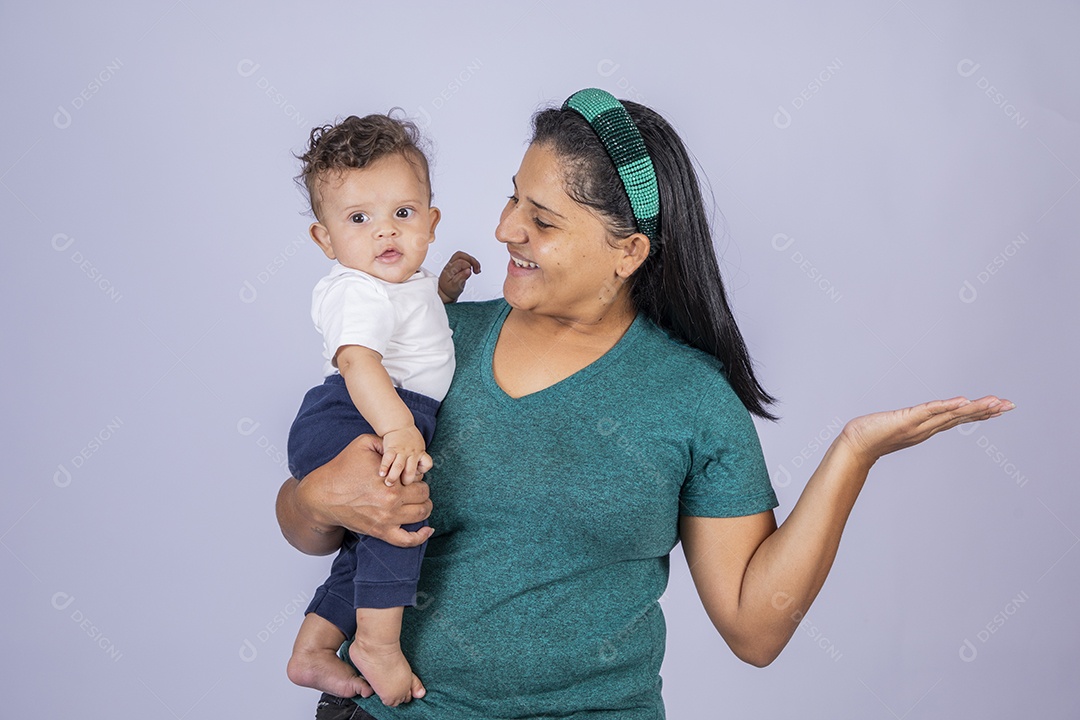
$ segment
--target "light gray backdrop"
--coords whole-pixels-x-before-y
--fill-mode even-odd
[[[282,540],[273,515],[288,425],[305,390],[320,380],[320,343],[308,317],[309,291],[328,263],[307,238],[303,203],[291,180],[309,129],[336,117],[405,108],[434,142],[434,191],[445,216],[427,265],[437,270],[455,248],[468,249],[485,263],[465,299],[498,296],[507,257],[492,233],[524,148],[530,113],[585,86],[599,86],[656,108],[675,124],[707,174],[716,202],[717,243],[737,314],[765,387],[780,397],[783,422],[758,426],[785,517],[831,439],[852,416],[950,396],[996,393],[1018,403],[1013,413],[880,461],[855,509],[830,580],[783,655],[765,671],[739,663],[708,624],[678,550],[663,604],[670,627],[663,688],[671,718],[838,718],[1075,717],[1080,708],[1076,674],[1079,513],[1074,431],[1080,150],[1076,3],[884,1],[807,3],[560,2],[480,3],[224,3],[168,0],[145,3],[4,5],[0,17],[4,133],[0,141],[0,207],[10,254],[2,266],[6,490],[0,513],[4,630],[3,717],[73,714],[90,718],[311,717],[316,694],[290,685],[283,671],[302,610],[330,560],[302,556]]]

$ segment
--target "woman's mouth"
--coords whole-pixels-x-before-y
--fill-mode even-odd
[[[511,256],[507,268],[507,272],[509,276],[520,277],[530,275],[539,268],[538,264]]]

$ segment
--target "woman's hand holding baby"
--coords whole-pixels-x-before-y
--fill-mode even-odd
[[[402,525],[422,521],[430,515],[432,507],[427,484],[423,481],[387,487],[377,473],[383,446],[379,436],[362,435],[352,441],[334,460],[311,472],[301,483],[291,477],[285,481],[278,495],[277,514],[283,533],[290,544],[306,554],[325,555],[336,551],[341,547],[343,528],[373,536],[400,547],[415,547],[426,541],[433,531],[429,526],[410,533]]]

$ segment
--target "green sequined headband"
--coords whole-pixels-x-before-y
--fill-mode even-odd
[[[648,236],[651,242],[650,255],[657,250],[659,243],[658,236],[660,207],[657,181],[654,167],[638,128],[623,105],[608,92],[593,87],[575,92],[563,104],[563,109],[569,108],[581,114],[598,135],[619,174],[628,197],[640,232]]]

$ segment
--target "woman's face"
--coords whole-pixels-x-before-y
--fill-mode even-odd
[[[503,289],[504,297],[513,308],[575,321],[596,321],[604,316],[614,301],[629,301],[618,273],[626,263],[624,250],[609,244],[609,233],[598,215],[590,208],[581,205],[566,194],[561,159],[545,145],[532,144],[527,150],[514,180],[514,191],[503,210],[495,233],[498,240],[506,244],[510,257]]]

